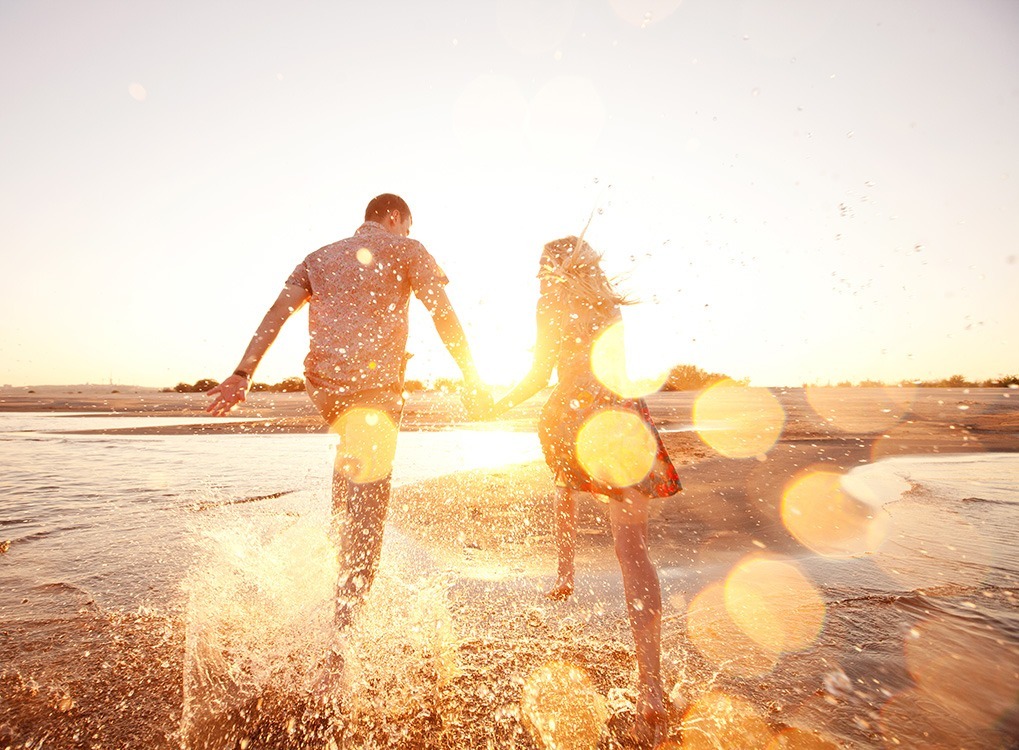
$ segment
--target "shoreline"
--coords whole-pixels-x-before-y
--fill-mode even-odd
[[[920,388],[908,389],[859,388],[777,389],[751,389],[773,393],[785,413],[779,443],[825,440],[871,440],[889,435],[900,442],[914,442],[939,451],[941,443],[966,449],[1019,450],[1008,446],[1019,443],[1019,388]],[[201,393],[165,393],[156,389],[91,387],[90,391],[74,386],[46,386],[29,395],[24,388],[0,388],[0,413],[61,413],[70,416],[163,417],[200,418],[208,422],[176,425],[140,426],[99,431],[158,435],[199,433],[212,434],[323,433],[329,430],[305,393],[253,393],[222,422],[204,412],[210,399]],[[439,392],[412,392],[405,405],[401,430],[471,429],[533,431],[546,392],[515,408],[507,417],[490,422],[469,422],[458,395]],[[657,392],[645,397],[653,418],[660,430],[690,429],[694,406],[702,391]],[[811,394],[821,391],[826,399],[818,404]],[[962,435],[972,439],[974,446],[960,445]],[[895,404],[886,397],[893,391],[903,391],[894,394]],[[897,412],[883,419],[885,412]],[[87,428],[73,432],[88,433]]]

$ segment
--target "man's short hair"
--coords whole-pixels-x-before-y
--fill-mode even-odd
[[[400,212],[403,217],[410,215],[410,209],[406,202],[400,197],[394,194],[385,193],[377,196],[370,201],[365,212],[365,221],[372,221],[381,222],[390,212],[395,210]]]

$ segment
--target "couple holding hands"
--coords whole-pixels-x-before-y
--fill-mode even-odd
[[[288,317],[309,302],[310,349],[304,363],[308,395],[340,439],[333,475],[333,518],[340,528],[340,576],[337,586],[335,623],[339,631],[347,626],[368,593],[378,567],[390,490],[391,469],[402,410],[410,293],[426,305],[439,336],[465,376],[464,402],[471,419],[492,419],[546,388],[555,369],[558,383],[542,409],[538,429],[543,453],[555,481],[557,493],[555,531],[559,560],[557,580],[547,595],[558,600],[573,594],[577,493],[590,492],[607,498],[616,555],[619,560],[638,667],[638,711],[630,735],[635,744],[652,747],[665,733],[666,715],[660,664],[661,593],[657,572],[649,556],[647,542],[649,500],[678,493],[680,481],[642,399],[623,397],[601,383],[592,368],[591,353],[599,334],[620,321],[622,300],[600,267],[600,258],[582,238],[568,236],[545,244],[540,260],[536,342],[532,367],[524,379],[495,404],[478,375],[462,326],[445,293],[446,275],[421,243],[408,237],[413,217],[404,199],[385,193],[368,202],[364,222],[352,236],[312,252],[296,267],[256,331],[234,373],[208,392],[214,399],[207,411],[223,416],[245,398],[254,371]],[[342,658],[334,652],[326,667],[342,670]],[[586,429],[599,419],[603,429]]]

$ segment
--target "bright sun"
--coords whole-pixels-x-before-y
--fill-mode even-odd
[[[483,380],[492,385],[510,386],[520,381],[528,372],[532,363],[533,331],[528,342],[527,336],[522,336],[520,340],[507,340],[501,337],[472,342],[472,349],[479,372]]]

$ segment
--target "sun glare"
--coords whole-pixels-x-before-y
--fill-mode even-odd
[[[700,697],[689,707],[682,721],[683,735],[683,747],[704,750],[733,747],[766,747],[773,736],[767,722],[749,702],[720,691],[712,691]]]
[[[759,557],[754,557],[740,562],[729,575],[724,586],[724,598],[726,609],[735,623],[760,646],[773,653],[802,651],[813,644],[824,622],[825,606],[812,583],[790,562]]]
[[[785,412],[775,396],[768,389],[747,387],[730,380],[723,380],[708,388],[700,395],[694,405],[693,414],[694,425],[701,439],[719,453],[730,458],[746,458],[764,455],[773,447],[780,437],[785,421]]]
[[[605,329],[597,338],[591,352],[591,363],[593,372],[603,385],[624,398],[641,398],[657,391],[663,386],[669,374],[667,369],[657,371],[651,368],[648,363],[637,356],[640,352],[628,351],[625,345],[622,323],[616,323]]]
[[[690,603],[687,612],[687,626],[690,639],[701,654],[717,666],[732,674],[750,676],[766,674],[773,669],[778,659],[778,653],[765,648],[751,638],[731,616],[726,605],[725,587],[720,582],[707,585]]]
[[[340,436],[340,443],[337,449],[337,462],[342,463],[347,474],[354,482],[363,483],[380,480],[391,472],[396,450],[398,427],[384,411],[368,407],[354,407],[343,413],[332,425],[333,431]]]
[[[613,409],[603,409],[589,418],[581,428],[577,437],[577,458],[587,472],[597,480],[615,487],[628,487],[641,481],[651,469],[657,452],[657,444],[653,435],[639,416],[631,412]]]
[[[522,347],[515,347],[504,336],[478,337],[471,340],[471,347],[479,373],[484,382],[494,385],[510,386],[520,381],[528,372],[532,362],[531,354]]]
[[[524,682],[521,701],[521,713],[523,722],[544,748],[595,748],[609,717],[606,700],[598,693],[589,675],[581,668],[565,662],[553,661],[534,671]]]
[[[890,521],[886,514],[857,500],[844,491],[841,473],[826,471],[807,471],[789,483],[782,498],[781,515],[785,527],[797,540],[818,554],[834,558],[847,558],[874,552],[881,547],[889,533]]]

